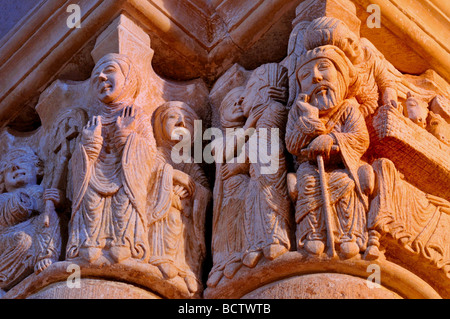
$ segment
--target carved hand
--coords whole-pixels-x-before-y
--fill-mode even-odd
[[[82,136],[81,143],[85,146],[88,157],[92,160],[97,158],[100,152],[103,142],[103,138],[101,134],[102,128],[101,116],[93,116],[92,120],[88,121],[87,125],[83,128],[82,132]]]
[[[314,160],[316,159],[318,155],[322,155],[326,158],[329,158],[334,142],[333,138],[330,135],[324,134],[317,137],[311,142],[306,150],[307,151],[307,155],[310,160]]]
[[[288,96],[288,92],[286,88],[282,87],[282,88],[270,86],[267,92],[270,98],[271,98],[276,101],[281,103],[286,104],[286,103]]]
[[[183,199],[189,196],[188,192],[183,186],[179,185],[174,185],[173,190],[174,195],[178,196],[181,198],[179,199]]]
[[[187,195],[191,197],[195,190],[195,183],[193,179],[187,174],[181,171],[174,169],[173,180],[174,186],[174,190],[176,185],[178,185],[182,187],[186,190],[188,194]]]
[[[57,206],[62,203],[62,193],[59,189],[53,188],[49,188],[45,190],[43,194],[43,198],[45,201],[50,200]]]
[[[122,115],[117,118],[116,125],[115,141],[117,146],[121,146],[125,144],[126,140],[131,133],[136,130],[136,109],[133,105],[123,108]]]

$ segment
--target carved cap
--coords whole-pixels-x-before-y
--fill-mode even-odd
[[[335,66],[337,70],[341,73],[343,78],[345,82],[345,86],[347,90],[346,98],[350,98],[354,96],[358,90],[359,84],[357,72],[352,62],[348,59],[343,51],[337,47],[332,45],[326,45],[317,47],[304,53],[300,58],[296,73],[298,82],[298,73],[301,68],[307,63],[315,59],[324,58],[331,60]],[[301,88],[300,81],[298,83]]]
[[[344,22],[336,18],[332,17],[319,17],[321,18],[314,19],[308,26],[305,31],[304,36],[304,45],[306,50],[310,50],[316,47],[326,45],[334,45],[340,48],[344,48],[347,38],[351,38],[356,39],[358,38],[349,28]]]

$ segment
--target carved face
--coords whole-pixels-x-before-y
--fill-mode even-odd
[[[113,61],[109,61],[99,67],[93,75],[93,79],[98,98],[104,103],[110,103],[116,100],[120,95],[123,89],[125,82],[125,77],[121,70],[119,65]]]
[[[310,61],[302,66],[297,75],[301,87],[301,91],[309,96],[311,104],[319,108],[320,111],[325,111],[331,109],[342,100],[342,95],[339,89],[339,73],[332,61],[326,58],[319,58]]]
[[[412,97],[409,97],[406,101],[405,103],[407,108],[408,118],[409,118],[416,124],[425,129],[427,124],[426,120],[428,115],[428,110],[426,106],[427,105],[421,105],[418,100]]]
[[[33,185],[37,183],[37,175],[36,166],[32,163],[28,161],[20,160],[14,163],[10,163],[4,170],[4,180],[6,191],[11,192],[19,188],[25,187],[29,185]]]
[[[164,117],[163,122],[164,120],[163,126],[164,132],[166,139],[174,142],[175,143],[182,140],[182,136],[185,135],[186,130],[190,131],[190,135],[193,139],[194,135],[194,125],[193,120],[189,114],[185,111],[181,109],[176,107],[171,107],[167,112]],[[177,132],[180,137],[178,141],[172,139],[172,134]]]
[[[258,92],[258,88],[259,80],[256,78],[250,78],[250,79],[239,101],[244,117],[248,117],[253,106],[257,103],[257,99],[259,98]]]
[[[241,86],[232,90],[227,94],[222,103],[221,110],[221,115],[222,125],[225,127],[230,127],[235,126],[244,125],[245,119],[242,104],[244,100],[244,90]],[[223,124],[226,123],[226,125]]]
[[[359,45],[359,40],[354,37],[348,37],[343,43],[343,47],[342,49],[347,56],[353,63],[357,63],[362,62],[358,60],[363,54],[362,48],[360,44]]]

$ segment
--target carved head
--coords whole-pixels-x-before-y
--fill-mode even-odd
[[[333,45],[339,47],[347,56],[354,63],[363,53],[358,36],[348,28],[348,26],[341,20],[331,17],[321,17],[312,21],[305,31],[304,40],[304,45],[307,50],[311,50],[317,47],[325,45]]]
[[[252,109],[264,104],[267,104],[272,96],[269,92],[272,89],[284,89],[287,85],[287,69],[279,64],[277,63],[266,63],[254,70],[246,85],[245,90],[242,96],[242,104],[244,115],[248,117]]]
[[[427,125],[428,107],[427,103],[416,98],[412,96],[410,92],[407,93],[407,98],[405,102],[407,110],[408,118],[416,124],[425,129]]]
[[[138,74],[132,62],[126,55],[121,54],[109,53],[99,60],[92,71],[91,80],[92,87],[97,96],[100,101],[108,105],[124,105],[124,106],[133,104],[139,92],[140,83]]]
[[[445,144],[450,145],[450,124],[449,124],[438,114],[436,114],[432,111],[430,111],[428,116],[427,123],[428,121],[427,129],[428,131]]]
[[[307,95],[311,104],[319,108],[320,111],[326,111],[340,104],[344,99],[351,98],[355,93],[357,89],[357,74],[353,65],[345,55],[343,51],[335,46],[327,45],[315,48],[307,52],[301,56],[298,70],[297,71],[297,79],[300,88],[300,92]]]
[[[243,96],[245,87],[241,86],[233,89],[225,96],[219,108],[221,122],[222,128],[231,128],[242,127],[245,123],[245,119],[242,107]]]
[[[36,185],[43,175],[44,167],[43,163],[31,148],[25,146],[13,149],[6,153],[2,158],[0,169],[0,191],[2,192],[6,191],[11,192],[17,189],[32,185]]]
[[[194,121],[199,119],[199,118],[195,111],[185,103],[180,101],[171,101],[163,104],[156,109],[153,115],[153,125],[155,138],[158,146],[175,144],[181,141],[183,136],[184,136],[189,132],[191,139],[191,144],[193,141],[195,132],[194,131]],[[171,139],[176,134],[180,139]]]

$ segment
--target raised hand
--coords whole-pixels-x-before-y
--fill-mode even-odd
[[[122,115],[117,118],[116,125],[117,130],[125,132],[125,131],[130,132],[134,130],[136,126],[135,122],[136,116],[136,107],[134,106],[128,106],[123,109],[122,114]]]
[[[122,115],[117,118],[116,123],[116,129],[115,140],[117,146],[121,146],[125,144],[126,140],[131,133],[136,130],[136,106],[127,106],[122,110]]]
[[[83,128],[82,132],[82,136],[83,140],[86,144],[97,142],[101,139],[102,124],[101,117],[102,116],[93,116],[92,120],[88,121],[87,125]]]
[[[91,160],[95,160],[98,156],[101,150],[103,142],[103,138],[101,134],[102,130],[102,125],[101,116],[94,116],[91,121],[88,121],[87,125],[83,128],[82,133],[82,137],[81,142],[85,148],[86,152],[88,156]]]

